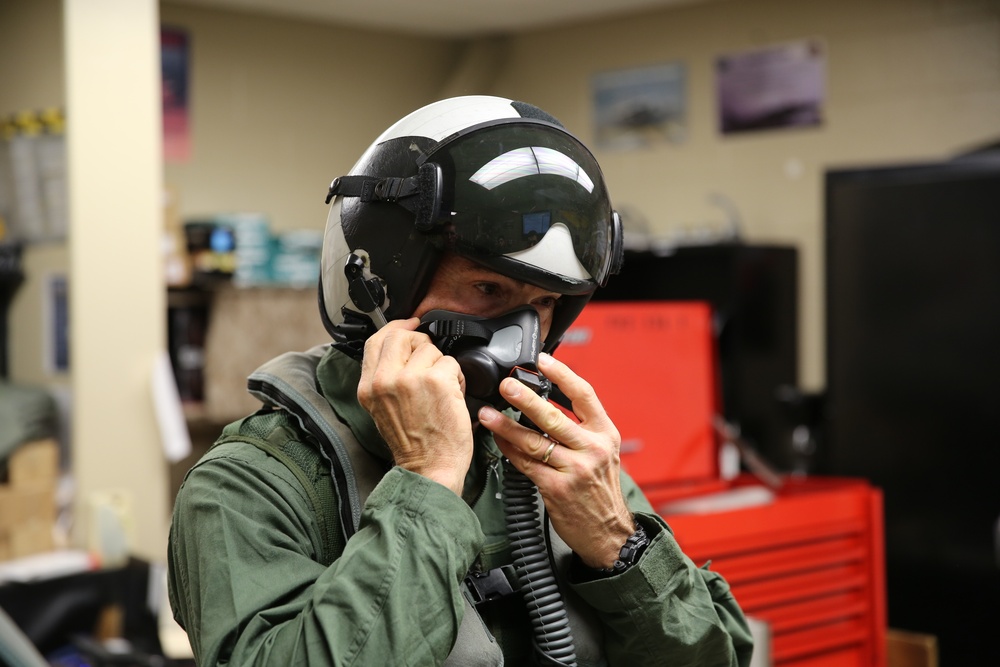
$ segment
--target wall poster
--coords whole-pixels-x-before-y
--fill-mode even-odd
[[[620,149],[639,148],[662,142],[681,143],[686,137],[686,67],[680,63],[667,63],[651,66],[599,73],[592,76],[592,90],[597,144],[604,148]]]
[[[187,32],[181,29],[163,26],[161,30],[161,84],[162,98],[163,156],[165,161],[174,162],[182,162],[189,159],[191,147],[189,119],[189,38]]]
[[[822,123],[825,88],[825,48],[819,39],[808,39],[744,52],[719,56],[715,62],[720,131],[725,134],[771,129],[818,126]]]

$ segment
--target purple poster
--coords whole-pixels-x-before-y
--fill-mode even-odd
[[[825,59],[823,45],[819,40],[804,40],[740,53],[720,56],[716,62],[717,86],[720,130],[724,134],[770,129],[817,126],[821,124],[825,89]]]
[[[190,136],[188,99],[189,93],[189,40],[187,32],[178,28],[161,27],[161,60],[163,147],[165,161],[180,162],[186,161],[190,156]]]

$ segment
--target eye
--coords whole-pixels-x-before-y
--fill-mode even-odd
[[[553,309],[557,303],[559,298],[558,296],[548,296],[540,298],[534,301],[533,304],[536,308],[542,308],[548,310]]]
[[[477,289],[482,293],[487,296],[492,296],[500,294],[500,289],[498,285],[494,283],[484,282],[480,282],[482,283],[477,283],[473,286]]]

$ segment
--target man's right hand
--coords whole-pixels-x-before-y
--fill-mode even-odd
[[[379,431],[392,452],[396,465],[434,480],[461,495],[473,452],[472,422],[465,401],[465,380],[458,363],[453,357],[443,355],[426,334],[415,332],[419,318],[391,321],[367,340],[357,395],[360,403],[371,415]]]

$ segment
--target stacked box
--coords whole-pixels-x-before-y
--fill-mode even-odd
[[[8,458],[8,483],[0,486],[0,561],[23,557],[52,550],[54,546],[53,532],[57,515],[56,492],[59,473],[58,446],[55,440],[47,439],[27,443],[20,446]]]
[[[272,258],[272,280],[279,285],[293,287],[313,287],[317,285],[320,271],[320,260],[323,236],[321,231],[304,229],[281,233],[277,235],[276,251]]]
[[[192,280],[199,282],[206,278],[230,278],[235,270],[235,242],[233,230],[226,225],[217,223],[212,220],[190,220],[185,223],[184,228],[186,243],[186,251],[193,271]]]
[[[272,259],[274,242],[267,217],[259,213],[231,213],[217,216],[216,224],[225,225],[233,230],[235,238],[235,257],[236,263],[233,278],[234,283],[241,286],[250,286],[270,283],[272,278]]]

